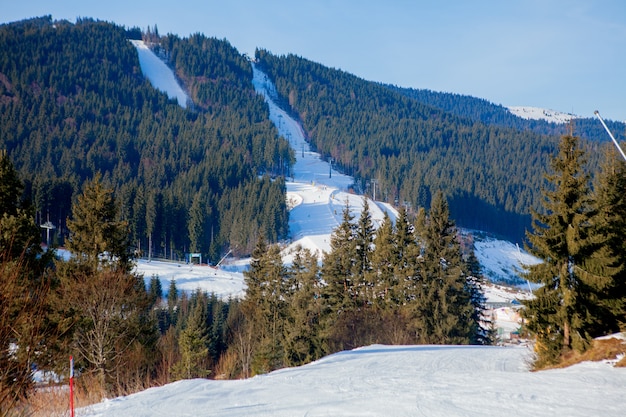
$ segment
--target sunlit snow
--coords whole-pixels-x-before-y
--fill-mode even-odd
[[[137,50],[142,72],[156,89],[160,90],[166,93],[169,98],[176,99],[181,107],[186,108],[187,104],[188,96],[179,84],[170,68],[158,57],[150,49],[143,41],[137,40],[130,40]]]
[[[615,417],[624,415],[624,388],[626,384],[626,369],[613,368],[609,363],[585,363],[561,370],[530,372],[528,366],[533,356],[529,347],[425,346],[374,346],[338,353],[305,366],[280,370],[245,380],[227,381],[197,379],[180,381],[125,397],[115,398],[78,410],[77,415],[87,417],[130,416],[134,417],[153,416],[273,416],[426,416],[430,417],[517,416]],[[298,156],[292,180],[287,184],[291,231],[294,242],[317,252],[328,251],[330,232],[341,221],[341,212],[347,200],[355,216],[361,211],[362,197],[346,192],[353,180],[334,171],[329,175],[330,166],[309,149],[299,126],[266,95],[273,120],[282,135],[289,139]],[[240,265],[227,260],[219,268],[154,261],[139,261],[137,268],[147,279],[155,274],[166,282],[175,278],[178,289],[189,290],[200,289],[218,294],[240,296],[245,289]],[[510,243],[486,239],[475,247],[483,268],[508,274],[521,262],[527,264],[537,261]],[[524,296],[524,291],[514,292],[504,287],[492,286],[487,290],[488,302],[505,303]],[[519,325],[515,310],[508,308],[494,311],[499,321],[513,329]],[[272,88],[264,75],[254,68],[254,83],[258,91],[265,93]],[[390,206],[369,201],[376,222],[382,220],[382,209],[394,214]]]
[[[508,108],[511,113],[524,119],[531,120],[543,120],[559,124],[564,124],[569,122],[570,120],[579,117],[572,114],[536,107],[522,106],[509,106]]]
[[[303,367],[285,369],[245,380],[223,381],[195,379],[177,382],[125,397],[109,400],[80,411],[77,415],[87,417],[130,416],[134,417],[163,416],[219,416],[224,417],[247,416],[285,417],[300,416],[406,416],[449,417],[522,416],[615,417],[624,415],[624,387],[626,383],[626,369],[617,369],[606,363],[585,363],[566,369],[530,373],[527,364],[531,354],[525,347],[426,346],[372,346],[335,354]]]

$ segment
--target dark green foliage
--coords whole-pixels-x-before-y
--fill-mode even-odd
[[[298,366],[321,358],[324,353],[319,330],[322,304],[321,294],[322,290],[322,283],[320,279],[318,261],[316,256],[308,250],[299,248],[295,252],[292,264],[289,268],[289,276],[287,284],[287,320],[285,324],[285,338],[284,342],[285,350],[285,366]]]
[[[595,237],[593,241],[595,252],[585,263],[585,282],[587,292],[584,296],[586,300],[586,304],[590,305],[590,313],[593,317],[589,326],[589,333],[594,337],[620,331],[626,328],[626,196],[623,192],[626,188],[626,165],[612,145],[609,151],[604,153],[605,161],[602,166],[602,171],[597,175],[593,194],[594,200],[595,215],[592,220]]]
[[[58,346],[59,328],[51,309],[50,290],[56,283],[48,268],[52,251],[41,254],[39,227],[34,222],[34,212],[22,199],[22,191],[24,187],[6,152],[0,150],[0,414],[15,409],[32,393],[34,387],[32,363],[37,363],[43,366],[51,366]]]
[[[447,204],[441,192],[437,192],[433,199],[428,217],[422,217],[417,231],[423,249],[415,292],[415,299],[411,307],[413,318],[411,325],[419,343],[468,344],[476,341],[479,330],[479,319],[476,313],[476,306],[473,302],[472,297],[475,291],[466,277],[466,266],[463,261],[456,228],[450,218]]]
[[[190,245],[187,221],[195,196],[200,193],[204,222],[193,227],[200,250],[214,260],[229,248],[239,253],[249,253],[258,232],[262,230],[273,241],[287,234],[284,182],[259,179],[262,174],[279,175],[293,160],[292,152],[269,120],[267,105],[253,90],[250,64],[228,42],[196,35],[184,40],[171,35],[162,38],[153,30],[149,37],[163,58],[168,60],[194,101],[186,111],[153,87],[142,75],[136,51],[127,39],[128,32],[121,27],[88,19],[79,19],[77,23],[54,22],[48,17],[1,26],[0,31],[0,125],[2,129],[0,148],[5,148],[23,177],[42,222],[49,218],[57,227],[57,239],[66,237],[66,220],[73,195],[81,190],[84,182],[101,173],[104,181],[112,185],[118,198],[120,216],[129,223],[133,245],[139,253],[181,258]],[[239,214],[237,223],[231,221]]]
[[[582,172],[583,152],[580,148],[578,138],[564,135],[559,147],[559,153],[552,160],[552,172],[546,176],[549,188],[544,189],[545,200],[544,205],[546,214],[533,213],[533,232],[528,234],[530,253],[542,259],[542,263],[529,267],[526,278],[533,282],[542,283],[541,287],[535,291],[535,298],[524,302],[528,329],[537,334],[537,344],[538,364],[548,364],[554,362],[562,352],[572,349],[583,352],[590,343],[588,304],[584,302],[587,284],[583,267],[585,262],[593,252],[593,236],[590,220],[593,214],[589,188],[589,178]]]
[[[469,96],[451,93],[445,93],[422,89],[401,88],[393,86],[386,86],[392,90],[423,103],[472,121],[524,131],[531,131],[541,135],[560,136],[563,132],[564,125],[544,120],[526,119],[516,116],[503,106],[492,103],[486,100]],[[602,126],[594,116],[589,114],[573,120],[573,125],[578,136],[596,142],[604,142],[608,139]],[[626,126],[622,122],[606,121],[609,127],[615,134],[618,140],[623,139]]]
[[[7,261],[20,259],[33,263],[41,253],[40,241],[41,242],[39,227],[34,223],[34,212],[31,206],[22,199],[23,185],[6,151],[0,149],[0,261]]]
[[[455,115],[378,84],[365,81],[344,72],[326,67],[293,55],[277,57],[263,49],[255,52],[260,66],[274,82],[280,98],[302,122],[313,148],[326,157],[330,157],[347,173],[358,178],[356,182],[372,178],[378,179],[381,198],[400,206],[404,201],[414,206],[428,207],[431,190],[442,190],[448,198],[451,215],[459,226],[494,232],[514,241],[521,241],[530,223],[529,208],[540,206],[541,172],[535,167],[547,165],[549,156],[556,148],[559,138],[539,135],[530,131],[485,124]]]
[[[246,296],[242,304],[242,311],[247,322],[255,330],[251,341],[254,352],[251,365],[253,374],[265,373],[282,366],[284,358],[284,330],[286,323],[286,315],[287,301],[285,296],[287,292],[288,277],[286,269],[283,265],[279,247],[275,245],[267,246],[265,238],[261,235],[252,254],[250,269],[244,273],[245,281],[247,287]]]

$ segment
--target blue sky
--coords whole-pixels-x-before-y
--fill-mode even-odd
[[[359,0],[319,0],[303,2],[280,0],[165,0],[100,0],[32,1],[0,0],[0,21],[9,22],[25,18],[50,14],[56,19],[75,21],[76,17],[92,17],[130,27],[137,26],[143,29],[156,24],[161,34],[173,33],[183,37],[198,32],[228,41],[240,51],[252,55],[257,46],[278,54],[293,53],[328,66],[341,69],[363,78],[402,86],[471,95],[499,104],[543,107],[591,118],[597,108],[605,119],[626,121],[626,0],[450,0],[446,1],[396,0],[381,1]]]

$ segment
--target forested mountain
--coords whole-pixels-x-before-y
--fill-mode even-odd
[[[549,156],[555,154],[559,136],[540,135],[527,129],[512,128],[474,121],[488,111],[483,109],[468,109],[464,117],[421,102],[405,93],[383,85],[362,80],[350,74],[323,66],[294,55],[276,56],[265,50],[256,50],[257,63],[275,83],[280,100],[301,120],[313,147],[357,179],[364,189],[368,181],[376,180],[383,200],[412,206],[429,207],[431,195],[440,189],[447,196],[452,216],[459,226],[494,232],[514,241],[521,241],[530,223],[529,208],[539,206],[541,188],[544,181],[541,167],[547,166]],[[591,152],[590,163],[595,166],[598,156]]]
[[[492,103],[487,100],[465,95],[450,93],[437,92],[425,89],[419,89],[403,88],[387,85],[388,88],[415,99],[420,102],[468,119],[486,124],[531,131],[539,134],[559,136],[568,133],[569,126],[543,120],[530,120],[519,117],[510,112],[506,107]],[[587,117],[573,119],[573,131],[577,136],[594,141],[606,141],[610,139],[599,121],[591,115],[586,115]],[[607,125],[617,139],[622,140],[626,139],[626,124],[614,121],[606,120]]]
[[[186,110],[152,87],[142,74],[136,50],[127,39],[142,35],[137,27],[129,30],[109,23],[80,18],[75,24],[43,17],[0,26],[0,149],[5,149],[26,184],[26,193],[34,202],[40,223],[50,219],[58,227],[57,237],[63,237],[72,199],[81,189],[84,182],[101,172],[104,182],[114,187],[122,218],[129,221],[133,246],[146,253],[174,256],[190,251],[208,254],[213,261],[228,248],[239,254],[250,253],[261,230],[271,242],[287,234],[284,180],[271,178],[285,171],[293,159],[288,143],[280,138],[269,118],[268,108],[251,84],[252,71],[248,61],[225,40],[211,39],[198,34],[186,39],[150,33],[150,41],[169,62],[195,102]]]

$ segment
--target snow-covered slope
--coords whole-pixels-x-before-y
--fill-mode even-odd
[[[624,387],[626,383],[626,369],[614,368],[604,363],[586,363],[566,369],[532,373],[526,367],[531,354],[526,348],[514,347],[440,346],[385,346],[375,345],[329,356],[306,366],[281,370],[246,380],[229,381],[199,380],[181,381],[128,396],[107,401],[79,411],[78,415],[86,417],[130,416],[134,417],[163,416],[227,417],[244,416],[290,417],[295,416],[407,416],[449,417],[522,416],[615,417],[624,415]]]
[[[560,112],[543,108],[523,106],[509,106],[508,109],[513,114],[524,119],[537,120],[544,120],[555,123],[560,124],[568,123],[570,120],[579,117],[572,114]]]
[[[144,42],[139,40],[130,40],[137,50],[142,72],[149,80],[154,87],[166,93],[168,97],[176,99],[181,107],[186,108],[188,97],[184,90],[179,84],[170,68],[158,57],[154,54]]]
[[[283,252],[285,261],[290,262],[290,252],[297,246],[301,246],[321,255],[330,251],[330,236],[341,220],[342,212],[347,202],[353,215],[358,218],[363,206],[363,197],[346,191],[353,183],[353,178],[342,174],[331,168],[330,163],[321,159],[319,154],[311,151],[298,122],[292,118],[274,102],[275,90],[265,75],[253,65],[253,83],[257,91],[265,97],[270,110],[270,118],[276,125],[281,135],[289,140],[297,156],[291,179],[287,184],[287,197],[290,210],[290,230],[292,242]],[[227,258],[219,268],[153,261],[140,260],[136,269],[148,280],[157,274],[161,280],[163,288],[167,289],[171,280],[175,278],[178,289],[188,291],[199,289],[226,297],[243,295],[244,289],[242,271],[246,265],[234,264]],[[485,275],[496,282],[514,282],[521,267],[520,263],[531,264],[537,261],[511,243],[488,238],[477,234],[475,238],[475,250]],[[377,227],[382,220],[384,211],[394,220],[398,212],[385,203],[368,200],[373,221]],[[175,81],[168,67],[161,63]],[[509,301],[516,297],[510,296]]]

